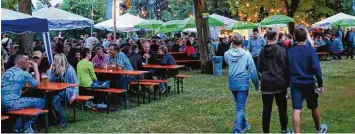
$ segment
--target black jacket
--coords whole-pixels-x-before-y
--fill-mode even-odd
[[[148,51],[150,52],[148,53],[150,56],[150,58],[148,60],[148,64],[159,64],[157,60],[158,60],[158,58],[156,52],[152,51]],[[140,56],[143,57],[143,55],[146,53],[144,51],[140,51]],[[142,61],[145,62],[146,59],[142,58]]]
[[[179,44],[176,44],[172,45],[172,46],[170,50],[172,52],[179,52],[180,48],[180,45]]]
[[[158,51],[159,47],[157,44],[153,44],[150,46],[150,50],[156,52]]]
[[[272,45],[268,45],[264,47],[259,56],[259,63],[258,69],[261,74],[261,92],[264,94],[272,94],[279,93],[286,90],[288,87],[290,82],[289,80],[289,76],[287,64],[287,50],[280,46],[276,44]]]
[[[135,71],[136,70],[143,70],[142,60],[140,56],[141,55],[136,54],[138,53],[133,52],[129,54],[128,57],[131,64]]]
[[[229,50],[230,46],[226,43],[222,43],[218,45],[216,56],[224,56],[224,53]]]

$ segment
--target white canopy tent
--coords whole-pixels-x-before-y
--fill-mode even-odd
[[[91,27],[94,23],[94,21],[90,19],[72,13],[59,9],[51,7],[48,8],[46,7],[35,11],[32,13],[34,17],[43,18],[48,20],[48,24],[49,30],[67,30],[81,28]]]
[[[132,15],[128,13],[125,14],[117,17],[116,18],[116,26],[117,30],[124,32],[138,31],[139,29],[134,28],[135,25],[143,21],[145,21],[146,20],[139,17]],[[94,24],[94,28],[100,29],[103,30],[114,31],[114,20],[112,19],[101,22],[95,25]]]
[[[343,13],[339,13],[337,14],[332,16],[316,23],[312,25],[312,27],[317,28],[329,28],[331,25],[333,23],[340,20],[345,19],[355,19],[355,16],[350,15]]]

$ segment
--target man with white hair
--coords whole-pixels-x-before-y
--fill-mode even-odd
[[[38,65],[34,62],[29,60],[28,54],[18,54],[15,58],[15,66],[10,68],[4,74],[1,79],[1,106],[2,110],[7,111],[20,110],[18,109],[30,108],[41,109],[44,107],[44,103],[43,99],[36,98],[30,97],[21,97],[21,91],[24,87],[27,82],[33,87],[38,86],[40,79],[40,75],[38,69]],[[21,127],[25,133],[34,133],[34,131],[31,127],[35,120],[36,116],[33,117],[24,121],[21,117],[16,119],[16,123],[13,127],[13,132],[20,132]],[[35,77],[34,79],[31,74],[22,70],[24,69],[29,70],[31,67],[34,71]]]

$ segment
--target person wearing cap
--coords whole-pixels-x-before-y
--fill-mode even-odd
[[[287,102],[286,97],[287,93],[287,89],[289,85],[289,76],[287,64],[287,50],[282,46],[278,45],[277,41],[278,33],[277,29],[273,28],[268,28],[266,34],[267,44],[264,48],[260,53],[259,60],[258,65],[259,63],[258,69],[261,74],[261,89],[263,106],[262,119],[263,133],[270,133],[270,121],[272,109],[273,102],[274,98],[275,98],[279,113],[279,117],[281,125],[281,129],[280,133],[288,133],[287,126],[288,122],[287,109]]]
[[[227,51],[224,55],[225,61],[229,66],[229,80],[228,84],[229,88],[234,96],[236,104],[236,113],[235,117],[233,133],[240,133],[250,129],[251,126],[248,124],[245,118],[245,107],[249,91],[250,78],[254,84],[255,90],[259,90],[259,81],[256,68],[251,54],[247,51],[242,48],[243,37],[237,33],[231,37],[233,47]]]
[[[320,66],[319,59],[314,49],[311,47],[306,46],[307,32],[304,28],[298,27],[295,30],[295,37],[297,44],[289,49],[288,54],[288,68],[290,75],[290,89],[292,98],[293,116],[293,123],[294,133],[300,133],[301,115],[303,101],[306,100],[308,108],[312,110],[312,115],[316,131],[316,133],[326,133],[327,129],[327,124],[321,124],[320,110],[318,106],[318,92],[323,93],[325,90],[323,86],[322,71]]]
[[[38,64],[38,69],[40,74],[45,73],[50,67],[50,65],[48,60],[45,56],[44,58],[43,55],[41,51],[34,51],[32,54],[32,60]]]

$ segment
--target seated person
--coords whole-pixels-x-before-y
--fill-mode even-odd
[[[166,46],[160,46],[158,50],[158,54],[161,55],[162,55],[161,65],[176,65],[176,63],[173,57],[170,55]],[[166,73],[167,73],[166,71],[162,69],[163,70],[159,70],[157,74],[157,79],[162,80],[166,80],[168,77]],[[162,92],[163,94],[166,90],[166,83],[164,84],[165,83],[160,83],[160,86],[162,90]]]
[[[129,55],[128,57],[130,62],[132,65],[135,71],[136,70],[143,70],[143,67],[142,60],[139,54],[138,53],[138,46],[136,45],[132,45],[132,51]]]
[[[333,42],[332,43],[334,48],[334,52],[338,52],[334,54],[340,61],[341,57],[341,53],[343,52],[343,46],[342,42],[339,37],[338,32],[334,34],[333,33],[332,38]]]
[[[185,46],[184,51],[188,57],[188,59],[192,59],[193,60],[198,58],[197,52],[196,51],[194,47],[194,45],[193,47],[190,41],[187,41],[186,44],[186,48]],[[189,62],[188,64],[187,62],[186,67],[188,70],[192,70],[191,64]]]
[[[66,58],[65,54],[64,54],[59,53],[54,56],[54,59],[53,64],[51,68],[48,72],[48,77],[51,82],[57,82],[66,83],[79,84],[78,81],[75,70],[68,62]],[[70,87],[66,88],[66,91],[61,91],[56,95],[52,98],[52,102],[54,113],[55,113],[57,118],[56,122],[60,127],[64,127],[65,125],[65,119],[61,104],[64,100],[65,99],[71,104],[79,94],[79,90],[78,86],[74,86],[76,87]]]
[[[175,38],[174,43],[171,47],[171,50],[169,51],[174,52],[179,52],[180,48],[179,41],[180,40],[176,39]]]
[[[27,82],[33,87],[38,86],[40,81],[40,75],[38,70],[38,66],[35,62],[29,61],[29,58],[27,54],[19,54],[14,57],[15,66],[7,70],[4,74],[1,79],[1,107],[4,112],[28,108],[42,109],[44,106],[44,100],[42,99],[30,97],[21,97],[21,91],[24,87]],[[20,132],[21,127],[25,133],[35,133],[31,126],[34,122],[37,116],[35,116],[22,122],[22,117],[18,117],[14,126],[13,127],[13,132]],[[26,69],[27,71],[31,68],[34,70],[35,78],[32,77],[32,75],[22,70]]]
[[[113,44],[109,46],[109,53],[110,57],[109,62],[118,66],[115,68],[118,70],[128,70],[132,71],[134,70],[127,56],[122,52],[120,52],[120,49],[118,45],[117,44]],[[132,76],[121,75],[120,79],[117,84],[118,88],[122,88],[126,90],[128,89],[128,84],[136,77]]]
[[[74,48],[72,48],[67,55],[67,59],[69,64],[73,67],[74,67],[75,71],[78,69],[76,68],[78,63],[80,60],[80,49]]]
[[[91,88],[92,82],[98,80],[94,71],[94,67],[93,63],[88,60],[91,59],[91,53],[89,48],[83,48],[83,49],[80,54],[83,59],[78,62],[77,67],[77,75],[79,83],[79,86],[84,88],[85,89],[81,91],[85,91],[81,94],[88,95],[93,95],[85,88]],[[94,97],[95,102],[98,104],[97,107],[98,108],[105,108],[108,106],[103,103],[105,98],[102,97],[105,97],[100,95],[95,94]],[[95,105],[90,105],[93,106]]]
[[[35,51],[32,53],[32,57],[33,61],[37,63],[38,65],[38,69],[40,74],[46,73],[47,71],[50,67],[50,65],[47,57],[43,57],[43,56],[41,51]]]
[[[99,46],[96,50],[96,54],[94,58],[91,60],[94,66],[94,67],[99,68],[106,68],[110,57],[108,54],[104,54],[104,52],[102,48],[100,47]]]
[[[158,64],[158,60],[157,60],[158,58],[156,52],[155,52],[151,50],[150,51],[150,46],[149,42],[145,42],[143,45],[143,51],[140,51],[140,54],[142,57],[144,64]],[[153,78],[151,77],[156,75],[156,73],[155,69],[149,69],[149,74],[144,76],[146,76],[146,78],[148,78],[152,79]]]
[[[19,46],[18,45],[14,45],[10,47],[10,55],[7,62],[5,66],[5,70],[6,70],[14,66],[15,64],[15,58],[17,54],[16,53],[18,49]]]

